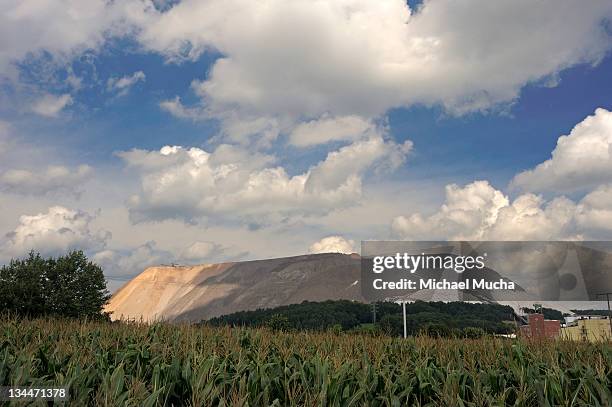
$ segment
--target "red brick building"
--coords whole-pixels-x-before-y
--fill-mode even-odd
[[[560,334],[560,321],[556,320],[545,320],[543,315],[538,313],[528,314],[528,324],[520,326],[520,334],[524,337],[534,339],[548,339],[557,338]]]

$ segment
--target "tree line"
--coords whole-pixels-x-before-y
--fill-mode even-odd
[[[273,329],[292,330],[329,330],[351,332],[363,332],[382,333],[399,337],[403,332],[402,308],[399,304],[388,302],[376,302],[376,323],[374,323],[373,305],[347,300],[337,301],[311,302],[305,301],[301,303],[272,308],[238,312],[210,319],[204,323],[218,326],[222,325],[259,327],[266,326]],[[483,304],[459,302],[429,302],[417,301],[406,305],[407,318],[407,330],[409,335],[425,334],[444,337],[476,337],[488,333],[504,334],[514,332],[512,307],[496,304]]]

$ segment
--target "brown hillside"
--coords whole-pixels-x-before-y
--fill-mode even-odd
[[[113,319],[142,319],[146,321],[161,319],[175,321],[197,321],[238,311],[280,306],[305,301],[319,301],[331,299],[349,299],[363,301],[358,281],[360,277],[360,256],[328,253],[274,259],[192,266],[158,266],[148,268],[115,293],[106,308],[112,315]]]

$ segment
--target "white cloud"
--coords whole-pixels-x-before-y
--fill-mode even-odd
[[[192,84],[206,108],[196,108],[195,113],[236,123],[258,120],[278,121],[281,131],[302,120],[318,119],[325,115],[332,117],[359,116],[365,118],[377,117],[391,108],[416,104],[441,104],[454,114],[484,109],[515,100],[525,84],[541,80],[551,84],[561,70],[580,63],[597,63],[609,50],[612,43],[603,22],[612,16],[612,5],[608,2],[592,2],[587,5],[573,2],[540,1],[534,4],[503,0],[493,6],[487,1],[460,2],[428,1],[415,14],[403,0],[318,0],[257,0],[246,2],[235,0],[186,0],[168,7],[155,7],[154,2],[137,0],[110,1],[100,0],[4,0],[0,17],[0,72],[6,72],[15,62],[47,53],[57,60],[69,60],[87,50],[96,50],[110,38],[131,35],[145,48],[163,54],[170,60],[195,59],[208,49],[221,54],[204,80]],[[129,84],[143,75],[117,79],[116,84]],[[180,114],[179,104],[162,105]]]
[[[8,192],[31,195],[42,195],[51,192],[57,192],[68,193],[76,195],[80,194],[80,185],[92,175],[92,168],[86,165],[81,165],[73,169],[63,166],[50,166],[41,171],[34,171],[18,169],[13,169],[0,173],[0,189]]]
[[[211,153],[198,148],[164,147],[159,152],[138,150],[119,153],[120,157],[140,175],[142,188],[140,194],[132,196],[129,203],[133,221],[156,220],[173,218],[191,221],[214,214],[238,219],[253,217],[262,220],[269,216],[309,215],[326,213],[338,208],[353,205],[360,199],[363,174],[368,171],[382,171],[396,168],[402,164],[411,147],[411,142],[398,145],[378,135],[369,139],[359,141],[328,154],[327,158],[300,175],[289,176],[283,167],[270,165],[272,157],[248,152],[240,148],[223,145]]]
[[[612,112],[599,107],[593,115],[586,118],[572,129],[569,135],[559,137],[556,148],[553,150],[551,158],[538,165],[534,169],[525,171],[519,174],[512,180],[511,185],[528,191],[551,191],[556,192],[584,190],[612,180]]]
[[[585,196],[580,202],[577,208],[577,222],[580,228],[592,231],[593,236],[606,239],[610,239],[612,231],[612,184],[608,184],[599,187]]]
[[[309,253],[343,253],[348,254],[356,252],[354,248],[355,242],[352,240],[348,240],[341,236],[328,236],[314,243],[310,246]]]
[[[32,249],[47,255],[53,255],[60,254],[70,249],[74,249],[90,251],[99,250],[105,246],[106,242],[110,237],[110,233],[102,230],[95,232],[90,229],[90,224],[94,216],[79,210],[74,210],[59,206],[49,207],[46,213],[40,213],[36,215],[26,215],[20,216],[18,226],[11,232],[7,234],[0,250],[2,257],[6,259],[15,256],[22,256]]]
[[[376,136],[369,139],[356,142],[328,154],[326,159],[312,168],[306,181],[305,190],[311,192],[322,192],[339,189],[354,180],[361,184],[360,176],[368,169],[374,169],[375,171],[394,170],[404,163],[406,156],[412,149],[412,141],[407,141],[402,145],[398,145],[393,142],[385,142],[382,137]]]
[[[104,250],[97,253],[92,257],[93,261],[102,267],[106,276],[111,279],[121,279],[130,278],[142,272],[146,268],[153,265],[169,264],[173,262],[174,256],[169,252],[158,249],[155,241],[149,241],[144,244],[136,247],[130,250]]]
[[[185,106],[182,102],[180,97],[176,96],[175,98],[162,101],[159,105],[161,109],[180,119],[187,119],[195,121],[201,121],[210,120],[215,118],[220,119],[220,138],[224,138],[237,144],[248,145],[254,138],[256,147],[270,147],[271,143],[277,139],[282,130],[289,130],[294,125],[293,122],[285,120],[282,125],[278,119],[270,117],[254,116],[245,116],[232,111],[218,112],[213,114],[210,110],[203,106]]]
[[[208,259],[210,261],[211,257],[215,256],[223,252],[222,246],[216,243],[208,241],[197,241],[189,246],[181,253],[179,257],[183,260],[190,262],[201,262]]]
[[[408,217],[400,216],[394,219],[392,226],[394,232],[403,238],[409,239],[420,240],[429,238],[434,239],[477,239],[483,237],[487,228],[495,224],[500,209],[509,205],[508,198],[502,193],[494,188],[486,181],[476,181],[462,188],[455,184],[446,186],[446,201],[436,213],[427,217],[418,214],[414,214]]]
[[[104,43],[107,38],[126,34],[136,25],[145,23],[146,17],[143,11],[148,7],[146,2],[127,0],[109,2],[105,0],[4,0],[0,2],[2,9],[0,16],[0,75],[9,73],[14,63],[29,57],[38,57],[45,51],[58,61],[66,61],[89,49],[95,49]]]
[[[83,86],[83,84],[84,78],[78,76],[74,74],[74,73],[71,67],[67,69],[68,73],[67,77],[65,80],[65,84],[69,86],[73,91],[79,91]]]
[[[8,150],[9,146],[9,134],[11,126],[8,122],[1,120],[0,121],[0,156],[6,152]]]
[[[34,101],[31,106],[31,110],[37,114],[47,117],[57,117],[62,110],[67,106],[73,103],[72,97],[68,94],[56,95],[48,94],[44,94]]]
[[[127,94],[131,88],[133,86],[140,81],[144,82],[146,80],[146,76],[143,71],[137,71],[131,75],[127,75],[120,78],[112,77],[108,79],[107,84],[107,88],[109,91],[113,91],[117,92],[117,96],[123,96]]]
[[[540,196],[529,193],[521,195],[511,202],[501,191],[495,189],[485,181],[476,181],[462,188],[455,185],[448,185],[445,203],[436,212],[429,216],[418,214],[396,217],[392,223],[392,230],[398,238],[414,240],[434,239],[465,240],[565,240],[609,238],[612,228],[612,185],[602,186],[589,194],[577,203],[562,196],[546,201]]]
[[[491,240],[548,240],[581,239],[581,235],[577,234],[573,223],[576,210],[575,202],[563,197],[558,197],[546,203],[541,197],[531,194],[526,194],[518,197],[508,206],[500,209],[495,223],[484,229],[481,237]]]
[[[456,114],[486,109],[515,100],[523,86],[531,82],[553,83],[563,69],[582,63],[596,64],[610,49],[612,42],[603,22],[612,17],[612,5],[608,2],[592,2],[587,5],[572,2],[540,1],[534,4],[503,0],[493,6],[487,1],[460,2],[428,1],[416,13],[402,0],[377,1],[373,0],[257,0],[246,2],[235,0],[185,0],[163,6],[144,0],[104,1],[5,0],[0,18],[0,73],[18,61],[48,53],[55,59],[67,61],[87,50],[96,50],[110,38],[132,36],[146,49],[162,54],[171,61],[197,58],[208,49],[220,53],[206,77],[191,85],[202,101],[194,107],[186,107],[177,99],[164,100],[159,106],[176,116],[193,119],[220,119],[222,134],[234,142],[257,135],[261,146],[267,146],[281,134],[289,134],[296,145],[310,145],[338,139],[350,141],[358,138],[352,130],[395,107],[419,104],[439,104]],[[69,94],[41,101],[32,109],[49,117],[56,116],[70,101]],[[139,70],[129,77],[111,79],[108,85],[124,93],[134,83],[145,78]]]
[[[179,253],[178,255],[172,251],[159,248],[157,241],[149,241],[143,244],[130,249],[112,250],[108,249],[97,252],[91,259],[102,267],[106,276],[111,280],[124,280],[131,278],[140,273],[148,267],[159,265],[182,264],[186,263],[191,264],[200,264],[207,261],[209,262],[214,258],[224,253],[225,249],[219,244],[207,241],[198,241],[194,242]]]
[[[512,240],[591,239],[609,238],[612,230],[612,113],[599,107],[593,116],[589,116],[573,128],[570,135],[560,137],[551,158],[532,170],[523,172],[514,177],[510,185],[528,190],[559,192],[581,190],[589,192],[580,200],[575,202],[563,196],[557,196],[547,201],[540,196],[532,193],[523,193],[512,201],[501,191],[495,189],[486,181],[476,181],[463,187],[454,184],[446,186],[446,202],[433,214],[426,216],[417,213],[406,216],[397,216],[392,222],[392,230],[398,236],[405,239]]]
[[[357,116],[351,115],[352,116],[332,117],[327,117],[302,123],[295,127],[291,133],[289,138],[291,144],[301,147],[305,147],[320,144],[324,144],[333,141],[355,140],[363,137],[366,133],[374,131],[374,125],[369,121]]]
[[[196,120],[202,118],[203,114],[200,109],[192,108],[185,107],[178,96],[173,99],[163,101],[159,103],[160,108],[168,112],[174,116],[179,118],[186,119],[192,119]]]
[[[271,116],[246,116],[235,112],[228,111],[216,114],[217,118],[221,119],[221,124],[220,128],[221,136],[239,144],[248,144],[254,141],[256,147],[268,148],[278,138],[279,134],[293,126],[293,122],[278,119]],[[208,111],[206,118],[216,117]]]
[[[232,0],[207,1],[185,0],[165,12],[150,16],[138,37],[146,47],[166,55],[169,59],[196,58],[210,48],[218,51],[224,56],[215,62],[207,78],[192,85],[206,107],[206,114],[226,120],[229,111],[249,120],[260,117],[297,121],[303,118],[318,118],[326,114],[335,117],[358,115],[366,118],[375,117],[394,107],[416,104],[441,104],[454,114],[485,109],[515,100],[525,84],[541,80],[548,81],[562,70],[580,63],[597,63],[612,46],[612,42],[602,21],[612,16],[612,3],[594,2],[587,5],[570,2],[543,1],[524,3],[507,0],[492,4],[487,1],[460,2],[427,1],[418,13],[412,15],[404,0],[377,1],[373,0],[311,1],[258,0],[247,2]]]

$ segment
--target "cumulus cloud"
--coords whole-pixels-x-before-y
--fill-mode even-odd
[[[482,238],[486,229],[494,225],[497,219],[500,209],[509,205],[508,198],[501,192],[495,189],[486,181],[476,181],[462,188],[455,184],[446,186],[446,201],[437,212],[427,217],[417,214],[413,214],[408,217],[400,216],[394,219],[392,226],[394,232],[403,238],[417,240],[430,238],[435,239],[473,239]]]
[[[159,152],[136,150],[119,153],[120,157],[141,176],[141,192],[131,197],[129,203],[131,216],[134,221],[156,220],[174,218],[190,221],[208,215],[230,216],[237,219],[252,217],[303,215],[327,213],[337,208],[352,205],[361,197],[362,176],[368,171],[382,171],[396,168],[403,163],[411,147],[410,141],[400,145],[390,141],[385,141],[381,135],[351,144],[331,153],[325,159],[301,174],[290,176],[282,166],[273,166],[271,157],[256,153],[249,153],[238,147],[223,145],[211,153],[198,148],[189,148],[165,146]]]
[[[540,1],[534,4],[504,0],[493,6],[488,1],[454,2],[435,0],[425,2],[416,13],[403,0],[375,1],[371,0],[309,1],[258,0],[247,2],[236,0],[187,0],[158,7],[155,2],[138,0],[108,1],[103,0],[77,1],[6,0],[0,20],[0,73],[16,62],[44,53],[58,59],[70,59],[86,50],[97,49],[110,38],[131,35],[146,49],[160,53],[172,61],[196,59],[209,49],[223,55],[214,64],[207,77],[192,85],[202,100],[206,115],[232,121],[234,112],[242,120],[254,120],[260,117],[296,123],[302,118],[317,119],[326,114],[335,117],[355,115],[367,118],[377,117],[391,108],[416,104],[441,104],[454,114],[486,109],[515,99],[525,84],[540,81],[548,83],[562,70],[580,63],[596,64],[609,50],[612,43],[604,22],[612,16],[612,6],[607,2],[595,2],[585,5],[572,2]],[[127,84],[144,77],[137,72],[135,76],[117,79],[115,84]]]
[[[20,169],[13,169],[0,173],[0,190],[15,193],[27,195],[42,195],[53,192],[69,193],[78,196],[81,190],[80,187],[84,181],[88,179],[92,174],[92,168],[87,165],[81,165],[73,169],[63,166],[50,166],[43,170],[35,171]]]
[[[106,276],[111,279],[117,280],[121,280],[133,277],[140,273],[146,268],[150,266],[172,263],[174,257],[170,252],[158,249],[155,241],[149,241],[144,244],[136,247],[130,250],[104,250],[97,253],[91,259],[102,267]]]
[[[576,218],[579,227],[586,230],[590,230],[593,237],[609,239],[612,228],[612,184],[600,186],[588,194],[582,199],[577,207],[577,213]]]
[[[144,82],[146,78],[146,76],[143,71],[137,71],[131,75],[127,75],[120,78],[112,77],[108,79],[107,84],[107,90],[110,91],[117,92],[117,96],[125,96],[130,90],[134,85],[141,81]]]
[[[47,212],[34,215],[26,215],[20,216],[18,226],[11,232],[6,235],[0,251],[4,259],[16,256],[21,256],[31,250],[35,250],[47,255],[56,255],[71,249],[91,251],[102,249],[110,237],[110,233],[105,231],[91,231],[90,224],[95,217],[83,211],[70,209],[59,206],[49,207]]]
[[[221,245],[210,241],[197,241],[186,247],[184,250],[176,252],[159,248],[156,241],[151,240],[143,244],[130,249],[113,250],[109,249],[99,251],[92,256],[92,260],[102,267],[106,276],[111,280],[119,281],[123,281],[133,277],[140,273],[148,267],[159,265],[184,264],[200,264],[208,261],[208,262],[226,252],[225,248]]]
[[[558,197],[546,203],[541,197],[531,194],[526,194],[518,197],[509,206],[500,208],[496,222],[481,229],[483,238],[490,240],[565,240],[581,239],[582,237],[575,228],[574,219],[576,212],[576,204],[567,198]]]
[[[476,181],[463,187],[452,185],[446,186],[446,202],[434,213],[428,216],[417,214],[396,217],[392,223],[392,230],[398,238],[414,240],[432,239],[467,240],[556,240],[595,239],[609,236],[612,230],[612,185],[604,185],[589,194],[577,203],[563,196],[546,201],[540,196],[529,193],[521,195],[512,201],[500,191],[495,189],[486,181]]]
[[[454,114],[490,109],[516,99],[525,84],[537,82],[551,84],[560,71],[580,63],[597,64],[612,47],[606,21],[612,17],[612,5],[607,2],[595,2],[588,5],[548,0],[530,4],[504,0],[493,6],[487,1],[459,2],[427,1],[415,12],[402,0],[376,1],[372,0],[312,1],[255,0],[247,2],[235,0],[184,1],[165,3],[137,0],[112,1],[98,0],[87,1],[63,0],[60,6],[54,1],[6,0],[0,20],[0,73],[15,62],[45,54],[61,60],[73,58],[86,50],[96,50],[110,38],[130,36],[145,49],[162,54],[170,61],[195,60],[209,49],[219,56],[203,79],[192,82],[192,88],[202,101],[194,107],[184,106],[178,98],[163,101],[160,106],[175,116],[192,119],[219,119],[222,134],[235,141],[257,135],[262,146],[268,146],[282,132],[296,145],[310,145],[338,139],[348,141],[357,140],[357,128],[393,108],[417,104],[441,105]],[[70,103],[69,94],[41,100],[32,110],[53,118]],[[123,95],[135,83],[144,79],[144,72],[139,71],[123,78],[112,78],[108,85]]]
[[[603,21],[612,15],[612,5],[606,2],[591,3],[587,6],[571,2],[541,1],[527,4],[508,0],[492,4],[486,1],[464,2],[428,1],[416,13],[410,10],[404,0],[382,1],[346,0],[342,1],[270,0],[244,2],[236,0],[199,1],[185,0],[166,11],[153,13],[139,32],[139,39],[144,46],[167,56],[170,60],[195,59],[208,50],[216,50],[224,56],[215,62],[207,78],[192,85],[202,99],[209,115],[225,117],[227,111],[237,112],[240,117],[320,118],[324,113],[336,117],[356,115],[368,118],[378,116],[393,107],[421,104],[440,104],[456,114],[485,109],[516,99],[525,83],[549,80],[562,70],[580,63],[596,64],[609,50],[612,43]]]
[[[406,216],[398,216],[392,222],[392,229],[396,236],[407,239],[512,240],[596,239],[609,237],[612,232],[612,146],[612,112],[600,108],[573,128],[569,135],[560,137],[551,158],[531,170],[520,173],[513,178],[511,186],[531,191],[553,191],[557,196],[547,201],[541,196],[530,192],[520,195],[511,201],[507,195],[491,186],[488,181],[476,181],[462,187],[455,184],[447,185],[445,202],[437,211],[428,216],[417,213]],[[587,191],[586,195],[579,200],[573,201],[563,196],[558,196],[560,191]]]
[[[3,0],[2,5],[3,11],[0,15],[0,75],[8,73],[14,63],[29,57],[36,57],[45,52],[57,60],[69,60],[86,50],[99,48],[107,38],[126,34],[139,24],[143,24],[146,16],[147,3],[134,0],[115,1],[111,2],[104,0],[63,0],[59,1],[41,0]]]
[[[48,94],[44,94],[34,101],[31,106],[31,110],[35,113],[39,115],[52,118],[57,117],[62,110],[67,106],[73,103],[72,97],[68,94],[56,95]]]
[[[334,190],[338,191],[344,186],[355,182],[361,185],[361,175],[367,170],[372,168],[377,171],[389,170],[391,171],[399,167],[405,160],[413,145],[411,141],[406,141],[402,146],[390,141],[386,142],[379,135],[366,140],[359,141],[329,153],[326,159],[311,169],[305,182],[305,191],[323,193]]]
[[[180,259],[190,262],[201,262],[208,259],[210,261],[211,258],[218,255],[224,251],[223,247],[216,243],[208,241],[196,241],[185,249],[180,255]]]
[[[574,127],[569,135],[559,137],[556,148],[553,150],[551,158],[538,165],[533,169],[525,171],[517,175],[511,182],[512,186],[528,191],[568,191],[585,190],[612,180],[612,112],[599,107],[593,115],[588,117]]]
[[[187,106],[183,104],[180,97],[177,96],[172,99],[165,100],[159,103],[161,109],[180,119],[186,119],[196,121],[202,121],[216,119],[220,119],[220,136],[225,139],[233,143],[245,145],[255,141],[255,146],[267,148],[277,139],[281,131],[289,131],[296,124],[289,120],[280,120],[276,118],[261,116],[248,116],[232,111],[217,112],[213,114],[210,110],[204,106],[199,105],[193,106]]]
[[[207,113],[208,118],[216,117],[220,119],[220,135],[234,143],[243,144],[255,143],[255,147],[269,148],[282,132],[285,132],[293,126],[293,122],[289,120],[276,118],[271,116],[248,116],[232,111],[226,111],[214,115]]]
[[[355,252],[354,248],[355,242],[352,240],[348,240],[341,236],[328,236],[312,244],[309,249],[309,253],[342,253],[349,254]]]
[[[177,96],[173,99],[165,100],[159,103],[160,108],[166,111],[176,117],[184,119],[192,119],[196,120],[200,119],[204,116],[201,109],[185,107],[182,103],[179,96]]]
[[[301,147],[305,147],[320,144],[324,144],[333,141],[355,140],[361,138],[366,134],[374,130],[373,124],[369,121],[357,116],[351,115],[352,116],[332,117],[327,117],[302,123],[295,127],[291,133],[289,138],[291,144]]]

